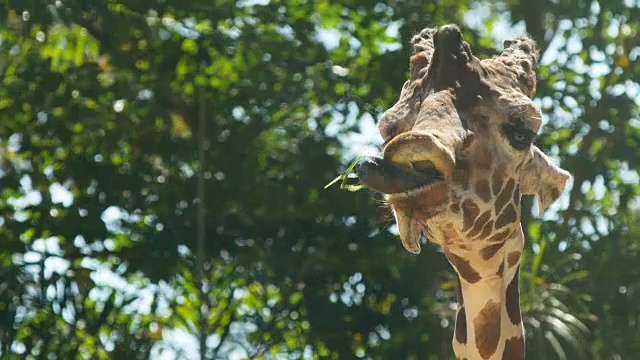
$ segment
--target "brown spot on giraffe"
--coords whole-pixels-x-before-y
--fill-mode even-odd
[[[507,263],[509,267],[513,267],[518,261],[520,259],[521,253],[520,251],[513,251],[515,252],[510,252],[507,256]]]
[[[507,313],[511,322],[516,325],[521,322],[521,316],[519,302],[519,291],[518,287],[519,281],[519,268],[515,273],[514,277],[507,287],[506,292],[506,307]]]
[[[467,344],[467,333],[466,312],[464,306],[464,299],[461,286],[460,278],[457,278],[456,295],[458,306],[456,314],[456,320],[454,332],[455,332],[455,339],[461,344]]]
[[[489,182],[487,179],[481,179],[476,182],[475,189],[476,189],[476,193],[481,200],[485,202],[487,202],[491,201],[492,197]]]
[[[481,250],[481,255],[484,260],[488,260],[494,257],[497,252],[504,246],[504,243],[500,242],[502,243],[496,243],[492,245],[490,245],[486,247]]]
[[[451,252],[445,250],[445,254],[451,263],[457,271],[461,278],[468,282],[472,284],[475,283],[481,279],[480,275],[471,265],[469,260],[464,259],[457,255]]]
[[[512,197],[515,182],[513,179],[509,179],[507,183],[500,193],[498,197],[495,202],[495,214],[499,214],[503,208]]]
[[[500,338],[501,330],[500,326],[501,322],[501,311],[499,303],[490,299],[479,313],[474,320],[475,342],[479,353],[483,359],[489,359],[496,351]]]
[[[465,199],[462,204],[463,216],[463,231],[467,231],[473,224],[475,219],[477,218],[479,213],[479,209],[477,205],[473,201],[469,199]]]
[[[488,242],[501,242],[505,240],[511,233],[512,232],[511,229],[506,229],[502,231],[492,236],[492,237],[487,239]]]
[[[472,229],[468,232],[467,236],[470,238],[477,236],[489,220],[492,214],[491,215],[491,210],[487,210],[481,215],[477,218]]]
[[[496,273],[497,276],[502,277],[504,270],[504,262],[501,262],[499,267]]]
[[[461,209],[460,210],[460,205],[456,203],[452,203],[454,204],[451,204],[450,209],[453,213],[459,213]]]
[[[516,336],[518,337],[513,337],[506,340],[502,358],[504,360],[524,360],[525,348],[524,340],[522,336]]]
[[[457,341],[461,344],[467,344],[467,333],[466,312],[463,304],[458,310],[456,315],[455,330],[455,337]]]
[[[496,221],[495,224],[496,229],[499,229],[516,221],[517,219],[517,214],[513,204],[509,204],[503,211]]]
[[[504,166],[498,166],[494,171],[492,177],[492,185],[493,195],[496,197],[502,188],[503,181],[505,176],[505,171]]]
[[[482,231],[477,237],[477,238],[485,240],[483,239],[485,239],[491,234],[493,230],[494,222],[493,220],[489,220],[485,225]]]

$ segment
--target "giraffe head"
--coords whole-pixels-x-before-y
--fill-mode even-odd
[[[409,251],[417,254],[420,250],[419,238],[422,232],[439,245],[464,246],[468,239],[483,239],[498,243],[510,237],[516,231],[520,231],[520,194],[537,195],[540,212],[558,199],[571,175],[556,165],[532,143],[541,125],[541,113],[531,99],[535,95],[538,52],[535,42],[525,36],[505,43],[505,49],[500,55],[482,60],[475,57],[456,26],[448,25],[438,29],[426,28],[412,39],[413,53],[410,59],[410,79],[405,82],[397,103],[385,112],[379,123],[379,131],[385,141],[382,158],[368,158],[358,165],[357,172],[362,182],[374,190],[383,193],[393,210],[403,245]],[[453,241],[461,244],[447,244]]]

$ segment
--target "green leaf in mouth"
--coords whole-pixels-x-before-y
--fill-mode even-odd
[[[357,179],[357,177],[349,176],[361,158],[362,157],[356,157],[350,165],[345,171],[345,172],[339,175],[326,185],[325,184],[324,190],[331,186],[339,182],[340,182],[340,189],[346,190],[355,192],[367,187],[362,184],[355,185],[347,183],[348,179]]]

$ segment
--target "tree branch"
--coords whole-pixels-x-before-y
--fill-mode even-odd
[[[225,327],[222,334],[220,336],[220,341],[217,346],[212,349],[213,354],[211,358],[216,359],[221,348],[224,342],[229,334],[231,325],[235,319],[236,315],[235,311],[232,311],[230,317],[229,323]],[[226,299],[227,304],[219,313],[221,318],[223,314],[229,310],[231,306],[233,299],[234,289],[231,289]]]
[[[206,137],[205,139],[206,109],[205,107],[206,101],[204,89],[201,85],[199,91],[199,101],[198,134],[197,140],[198,150],[198,160],[199,164],[197,178],[197,197],[198,201],[197,216],[197,236],[196,273],[197,277],[196,281],[199,291],[200,300],[199,317],[199,334],[200,360],[206,359],[206,342],[208,335],[208,327],[209,303],[204,299],[208,299],[208,295],[205,291],[205,272],[204,262],[205,254],[205,203],[205,182],[204,173],[205,169]]]

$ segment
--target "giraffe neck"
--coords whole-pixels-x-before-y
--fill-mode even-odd
[[[459,277],[458,293],[458,306],[453,343],[454,352],[458,360],[517,360],[524,359],[524,328],[522,322],[519,303],[519,257],[515,261],[504,255],[504,261],[495,276],[481,279],[471,283],[463,277]]]

